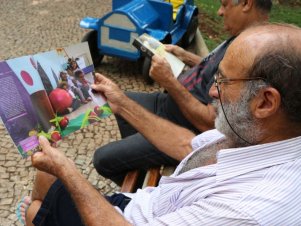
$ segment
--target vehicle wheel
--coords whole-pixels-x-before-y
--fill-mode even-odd
[[[189,24],[185,33],[182,38],[182,42],[181,43],[183,48],[187,48],[193,40],[195,36],[197,28],[198,28],[198,18],[197,16],[193,16]]]
[[[142,75],[144,79],[147,84],[152,85],[154,82],[154,80],[150,77],[149,72],[151,65],[151,58],[147,57],[144,57],[142,64]]]
[[[96,66],[100,64],[103,58],[103,55],[98,53],[97,38],[97,31],[93,30],[94,31],[90,31],[87,33],[85,35],[82,39],[82,43],[83,42],[87,41],[90,49],[90,51],[94,66]]]

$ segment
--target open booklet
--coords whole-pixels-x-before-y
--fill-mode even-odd
[[[133,44],[136,48],[142,52],[146,57],[150,57],[150,58],[155,54],[157,54],[163,57],[168,61],[170,65],[174,75],[176,78],[180,75],[183,70],[185,66],[185,64],[178,58],[174,55],[166,51],[164,45],[159,41],[153,37],[145,33],[134,39]]]
[[[52,51],[21,57],[0,62],[0,116],[8,132],[22,157],[26,158],[35,152],[40,150],[38,139],[39,134],[47,137],[50,141],[55,142],[71,133],[103,118],[111,114],[111,110],[103,96],[98,93],[92,92],[90,84],[94,83],[94,68],[87,43],[82,43],[71,46],[57,49]]]

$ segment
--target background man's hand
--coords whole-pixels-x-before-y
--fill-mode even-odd
[[[95,84],[92,84],[91,87],[97,91],[102,92],[105,96],[111,108],[114,113],[118,113],[119,109],[123,102],[124,98],[127,98],[123,91],[113,82],[109,79],[102,75],[103,74],[96,73],[95,78]]]
[[[203,58],[199,56],[184,49],[180,47],[175,45],[172,45],[168,44],[170,45],[165,45],[165,49],[166,51],[171,53],[177,57],[181,60],[187,65],[191,67],[198,65],[201,61],[202,59]]]
[[[39,142],[42,149],[42,151],[41,152],[37,152],[31,156],[32,165],[36,168],[40,170],[53,175],[57,177],[60,177],[65,170],[66,172],[66,169],[75,168],[75,166],[73,162],[65,156],[62,152],[55,148],[51,146],[48,140],[44,136],[40,136],[39,138]]]
[[[169,44],[165,44],[165,49],[166,51],[171,53],[177,57],[184,62],[185,62],[186,58],[185,59],[186,50],[185,50],[182,48],[176,45]]]
[[[171,83],[171,81],[175,79],[171,68],[170,65],[165,58],[157,55],[154,55],[152,58],[152,62],[150,70],[150,76],[163,87],[165,88],[169,86]]]

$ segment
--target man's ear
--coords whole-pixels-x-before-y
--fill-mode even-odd
[[[254,2],[254,0],[242,0],[242,2],[241,2],[243,9],[242,7],[243,12],[247,12],[251,10],[253,6]]]
[[[253,100],[251,104],[251,109],[252,107],[254,117],[258,119],[266,118],[274,114],[279,110],[281,103],[281,96],[279,92],[275,88],[271,87],[266,87],[268,88],[265,88],[261,91],[259,93]]]

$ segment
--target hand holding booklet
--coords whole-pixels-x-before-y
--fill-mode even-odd
[[[101,120],[111,114],[111,110],[107,103],[105,98],[99,93],[93,93],[90,85],[94,82],[94,68],[88,45],[86,42],[63,48],[59,48],[55,50],[17,58],[4,61],[0,61],[0,115],[3,123],[22,157],[25,158],[40,150],[38,139],[38,135],[43,135],[52,142],[56,142],[69,134],[90,124]]]
[[[185,64],[178,58],[174,55],[166,51],[165,50],[164,44],[163,44],[159,41],[153,37],[145,33],[133,40],[133,45],[139,50],[140,50],[145,57],[150,57],[150,58],[155,54],[159,55],[163,57],[167,60],[170,65],[174,75],[176,78],[180,75],[183,70],[185,66]]]

